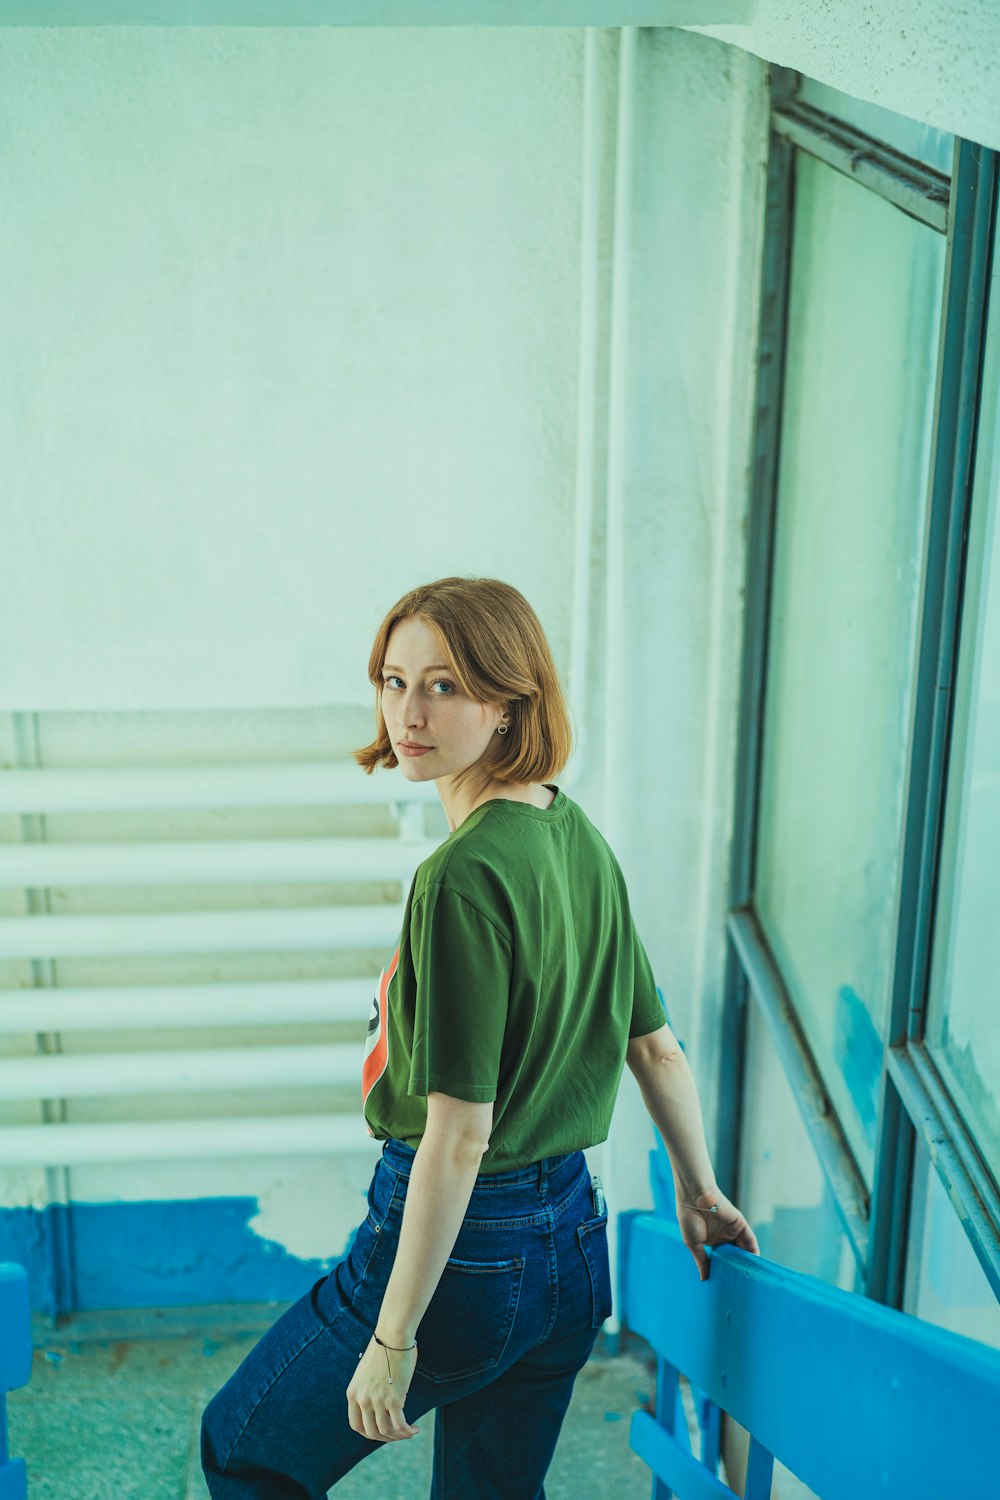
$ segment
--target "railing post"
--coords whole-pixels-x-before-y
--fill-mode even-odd
[[[770,1500],[772,1488],[774,1457],[751,1433],[743,1500]]]
[[[23,1266],[12,1263],[0,1263],[0,1500],[26,1500],[27,1492],[26,1465],[23,1459],[10,1459],[8,1453],[6,1396],[8,1391],[24,1386],[30,1377],[32,1357],[30,1310],[27,1275]]]

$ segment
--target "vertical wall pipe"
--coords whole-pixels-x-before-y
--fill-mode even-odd
[[[624,607],[625,591],[625,520],[627,371],[629,302],[632,232],[634,145],[634,107],[637,43],[637,27],[625,27],[619,33],[614,220],[611,309],[606,536],[603,748],[604,756],[603,832],[614,849],[621,829],[618,789],[620,736],[618,727],[622,712],[621,675],[614,668],[626,660]],[[608,1140],[590,1153],[597,1169],[613,1189],[619,1127],[613,1119]],[[616,1212],[609,1213],[608,1239],[613,1287],[618,1285],[618,1245]],[[611,1349],[617,1349],[620,1321],[616,1311],[603,1327]]]
[[[599,286],[600,191],[603,145],[599,31],[591,27],[584,29],[583,130],[579,335],[574,560],[569,689],[570,702],[576,725],[576,740],[571,779],[579,783],[586,760],[588,698],[586,692],[589,667],[591,592],[591,557],[595,476],[594,455]]]
[[[614,848],[620,831],[619,776],[618,758],[620,737],[617,730],[622,705],[615,665],[625,662],[625,498],[627,451],[627,376],[630,275],[632,244],[633,170],[634,158],[634,101],[637,43],[636,27],[621,28],[619,49],[610,353],[606,530],[605,644],[604,663],[604,833]]]

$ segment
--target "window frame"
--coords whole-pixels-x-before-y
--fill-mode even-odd
[[[802,75],[776,66],[771,71],[771,108],[737,758],[718,1101],[718,1176],[734,1184],[738,1180],[748,1003],[756,1004],[779,1053],[862,1273],[867,1296],[902,1308],[915,1147],[919,1132],[997,1297],[1000,1293],[1000,1195],[923,1042],[953,718],[997,205],[998,153],[956,136],[951,179],[795,97]],[[796,158],[804,150],[947,237],[913,691],[888,1020],[882,1035],[885,1063],[880,1084],[873,1187],[868,1190],[753,906],[777,496],[791,271]]]

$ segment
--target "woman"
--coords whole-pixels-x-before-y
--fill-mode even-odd
[[[623,877],[611,850],[580,808],[550,781],[568,760],[572,735],[557,675],[540,622],[520,592],[498,580],[447,578],[409,592],[392,608],[375,637],[368,673],[376,689],[377,737],[355,756],[366,771],[398,765],[409,782],[435,781],[451,834],[417,870],[408,897],[399,944],[379,982],[363,1065],[363,1101],[369,1133],[386,1142],[368,1192],[369,1211],[345,1259],[276,1323],[204,1411],[201,1453],[209,1491],[220,1500],[316,1500],[381,1443],[410,1439],[423,1412],[436,1408],[432,1496],[446,1500],[544,1500],[544,1480],[575,1380],[611,1310],[605,1203],[581,1150],[606,1139],[621,1073],[627,1060],[672,1159],[681,1231],[703,1280],[709,1272],[704,1246],[729,1241],[759,1253],[752,1229],[715,1183],[691,1071],[663,1015],[646,953],[635,931]]]

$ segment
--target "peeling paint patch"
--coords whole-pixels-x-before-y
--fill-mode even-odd
[[[340,1247],[351,1240],[366,1211],[366,1195],[373,1163],[363,1158],[359,1160],[319,1161],[302,1164],[293,1170],[286,1162],[256,1189],[258,1208],[247,1226],[264,1240],[293,1255],[305,1259],[328,1257],[332,1247]]]
[[[257,1197],[60,1205],[67,1219],[73,1260],[73,1283],[68,1306],[57,1306],[51,1273],[53,1222],[50,1211],[31,1208],[0,1210],[0,1259],[22,1263],[28,1271],[32,1309],[47,1313],[118,1308],[201,1305],[219,1302],[295,1301],[342,1258],[347,1246],[326,1257],[299,1258],[274,1241],[262,1238],[249,1225],[260,1210]]]
[[[882,1065],[882,1042],[865,1005],[852,986],[845,984],[838,991],[834,1041],[834,1055],[855,1107],[869,1145],[874,1151],[878,1092]]]

